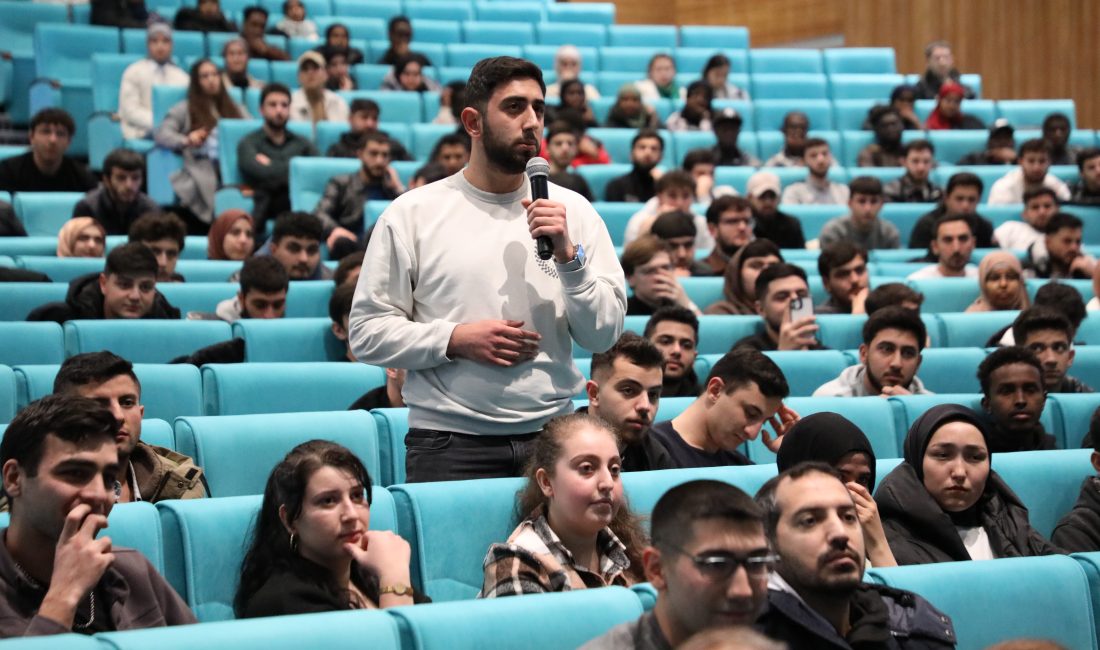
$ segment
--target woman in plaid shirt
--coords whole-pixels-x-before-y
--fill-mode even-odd
[[[626,502],[622,489],[618,438],[606,422],[588,414],[575,414],[552,419],[537,439],[526,473],[528,482],[518,496],[518,511],[523,519],[505,543],[491,545],[484,562],[484,584],[479,596],[484,598],[522,594],[565,591],[614,585],[628,586],[643,580],[640,552],[646,543],[644,534]]]

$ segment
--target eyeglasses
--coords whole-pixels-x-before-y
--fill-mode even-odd
[[[742,557],[729,553],[713,553],[705,555],[691,555],[684,550],[677,547],[677,551],[689,557],[701,574],[710,580],[718,581],[730,579],[739,567],[743,567],[749,577],[760,578],[767,577],[781,557],[776,554]]]

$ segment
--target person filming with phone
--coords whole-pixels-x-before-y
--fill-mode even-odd
[[[741,339],[734,344],[733,349],[746,346],[762,351],[791,350],[816,350],[827,349],[815,339],[819,327],[816,322],[805,270],[797,266],[780,262],[767,268],[758,275],[755,286],[757,311],[764,321],[764,331]]]

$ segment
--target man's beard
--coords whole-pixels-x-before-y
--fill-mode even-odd
[[[482,141],[482,145],[489,163],[501,171],[510,174],[516,174],[523,173],[526,169],[527,161],[538,153],[539,144],[537,137],[533,134],[525,133],[523,141],[534,146],[533,153],[529,155],[522,151],[514,148],[515,142],[505,142],[498,138],[486,119],[484,123],[484,131]]]

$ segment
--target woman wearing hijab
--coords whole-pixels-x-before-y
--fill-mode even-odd
[[[104,257],[106,232],[100,223],[91,217],[74,217],[66,222],[59,231],[57,249],[56,253],[57,257]]]
[[[609,111],[605,126],[611,128],[628,128],[633,129],[656,128],[660,125],[655,109],[644,103],[640,92],[634,84],[628,83],[619,88],[616,101]]]
[[[207,258],[211,260],[243,260],[252,255],[254,247],[253,219],[248,213],[240,209],[230,209],[225,211],[214,221],[208,234],[208,243]]]
[[[776,460],[779,473],[800,463],[811,461],[826,463],[839,472],[855,504],[864,534],[867,558],[874,567],[897,566],[887,540],[877,506],[872,496],[876,475],[876,459],[871,444],[860,428],[843,416],[833,412],[821,412],[802,417],[785,435]]]
[[[755,281],[760,272],[770,265],[784,261],[779,248],[768,239],[757,239],[747,244],[735,253],[727,265],[724,276],[723,299],[708,306],[703,313],[709,315],[756,315],[755,300]]]
[[[973,116],[962,112],[961,107],[966,91],[960,84],[948,81],[942,85],[937,96],[937,104],[925,122],[925,128],[929,130],[974,129],[984,129],[985,125],[981,120]]]
[[[968,313],[1001,310],[1021,310],[1029,307],[1029,301],[1023,275],[1022,264],[1014,254],[1006,251],[995,251],[986,255],[981,261],[979,267],[979,284],[981,295],[964,311]]]
[[[991,467],[991,455],[986,424],[971,409],[955,404],[941,404],[928,410],[914,422],[905,440],[903,462],[883,480],[875,494],[888,542],[898,563],[904,565],[1046,555],[1062,552],[1031,527],[1026,508],[1011,489]]]
[[[440,91],[439,83],[423,74],[423,67],[418,59],[411,55],[399,59],[393,66],[391,73],[387,74],[381,84],[381,90],[388,90],[412,92]]]

